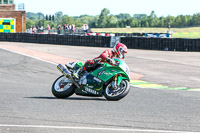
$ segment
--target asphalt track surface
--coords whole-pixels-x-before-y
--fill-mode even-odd
[[[162,133],[200,132],[200,92],[196,91],[167,90],[151,89],[147,89],[131,87],[130,93],[123,99],[116,102],[106,101],[105,98],[83,97],[74,95],[66,99],[56,99],[51,93],[51,87],[53,82],[61,73],[56,69],[56,65],[54,64],[16,53],[0,48],[0,133],[8,133],[37,132],[43,133],[50,132],[76,133],[80,132],[87,133],[105,133],[130,132],[153,133],[157,132]],[[193,88],[200,88],[200,63],[199,61],[200,53],[180,52],[150,51],[144,50],[129,50],[126,61],[132,71],[143,75],[142,80],[177,87],[183,86]],[[80,47],[49,45],[1,42],[0,47],[5,45],[21,47],[54,55],[82,60],[90,59],[101,53],[105,48]]]

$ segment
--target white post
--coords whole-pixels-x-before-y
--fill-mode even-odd
[[[24,32],[24,24],[23,26],[24,23],[24,19],[23,21],[24,17],[24,12],[22,12],[22,32]]]

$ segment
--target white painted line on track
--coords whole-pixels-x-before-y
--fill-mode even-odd
[[[62,126],[55,126],[39,125],[14,125],[0,124],[0,127],[9,127],[24,128],[39,128],[54,129],[65,129],[80,130],[92,130],[107,131],[116,131],[131,132],[146,132],[146,133],[150,132],[155,133],[197,133],[199,132],[194,132],[182,131],[178,131],[162,130],[156,130],[140,129],[132,129],[128,128],[130,129],[120,128],[107,128],[91,127],[78,127]]]
[[[5,48],[1,48],[0,46],[0,50],[1,49],[12,52],[18,54],[22,55],[36,59],[42,61],[52,64],[57,65],[59,65],[53,62],[47,61],[36,57],[32,56],[22,53],[11,50]]]

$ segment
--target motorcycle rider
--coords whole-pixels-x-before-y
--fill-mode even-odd
[[[117,43],[112,50],[109,49],[105,50],[101,55],[97,57],[92,60],[87,60],[84,65],[84,66],[77,70],[73,75],[77,78],[79,78],[79,76],[78,75],[84,71],[88,71],[89,72],[94,70],[98,67],[99,63],[101,63],[105,62],[109,64],[114,66],[119,64],[117,64],[112,58],[114,58],[112,57],[124,59],[125,57],[126,52],[127,54],[127,48],[125,44],[121,43]]]

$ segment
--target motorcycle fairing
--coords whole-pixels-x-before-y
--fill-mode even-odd
[[[114,76],[117,75],[121,74],[124,78],[117,78],[121,81],[123,79],[125,79],[130,80],[128,75],[124,73],[123,72],[119,67],[112,67],[114,66],[110,67],[102,68],[96,70],[90,73],[93,75],[97,77],[105,82],[107,81]]]
[[[92,96],[102,96],[103,94],[103,83],[105,83],[96,77],[90,74],[89,73],[86,77],[87,81],[86,85],[82,86],[80,89],[76,89],[75,92],[77,95],[81,95]]]

